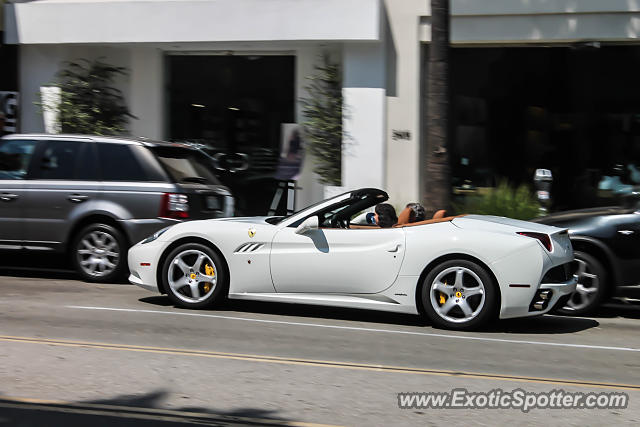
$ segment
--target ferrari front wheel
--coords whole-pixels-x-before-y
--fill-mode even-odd
[[[435,326],[451,329],[466,330],[477,328],[491,319],[496,313],[497,291],[492,279],[485,269],[474,262],[460,259],[446,261],[438,265],[427,274],[421,290],[421,300],[425,314]]]
[[[175,304],[187,308],[201,308],[215,304],[224,299],[226,290],[226,273],[223,267],[223,261],[217,253],[207,246],[197,243],[186,243],[172,250],[166,258],[162,270],[163,283],[168,295]]]

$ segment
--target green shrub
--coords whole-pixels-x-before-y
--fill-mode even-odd
[[[127,73],[126,68],[110,65],[100,60],[92,60],[81,59],[74,62],[65,62],[66,68],[61,69],[57,74],[59,82],[54,84],[61,89],[60,103],[56,108],[58,125],[62,133],[108,135],[119,135],[127,133],[126,127],[130,118],[137,118],[128,111],[122,91],[114,87],[114,79]],[[36,103],[43,111],[45,107],[40,103]]]
[[[456,210],[461,213],[491,215],[502,216],[517,219],[528,220],[540,215],[540,205],[534,195],[529,188],[523,184],[514,189],[506,180],[502,180],[496,188],[491,188],[487,194],[475,196],[469,196],[461,206],[456,206]]]
[[[339,65],[330,61],[329,56],[325,53],[321,58],[323,64],[315,66],[316,74],[306,78],[311,82],[306,88],[309,94],[308,98],[301,100],[305,118],[304,127],[307,146],[310,152],[314,157],[314,170],[322,184],[337,186],[341,185],[341,172],[343,133],[343,107],[342,84],[341,78],[342,72]]]

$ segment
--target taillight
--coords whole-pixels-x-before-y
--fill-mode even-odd
[[[188,197],[184,194],[164,193],[161,203],[159,217],[177,219],[185,219],[189,217],[189,212]]]
[[[546,249],[550,252],[552,251],[552,244],[549,235],[543,233],[529,232],[517,232],[517,234],[537,239],[541,242]]]

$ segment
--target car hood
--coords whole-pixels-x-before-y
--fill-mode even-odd
[[[266,224],[268,224],[266,220],[274,216],[260,216],[258,217],[236,217],[224,218],[214,219],[211,221],[237,222],[240,223]]]

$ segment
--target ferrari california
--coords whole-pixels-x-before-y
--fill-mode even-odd
[[[180,223],[159,231],[136,245],[129,252],[130,282],[150,290],[168,295],[175,304],[189,308],[201,308],[215,305],[227,298],[347,307],[419,314],[425,316],[436,326],[455,329],[474,329],[496,317],[504,319],[545,314],[556,306],[562,306],[576,287],[576,279],[568,270],[574,254],[566,229],[501,217],[472,215],[436,218],[412,223],[401,222],[390,228],[352,224],[351,219],[375,205],[388,199],[386,192],[375,189],[361,189],[344,193],[284,217],[223,218]]]

